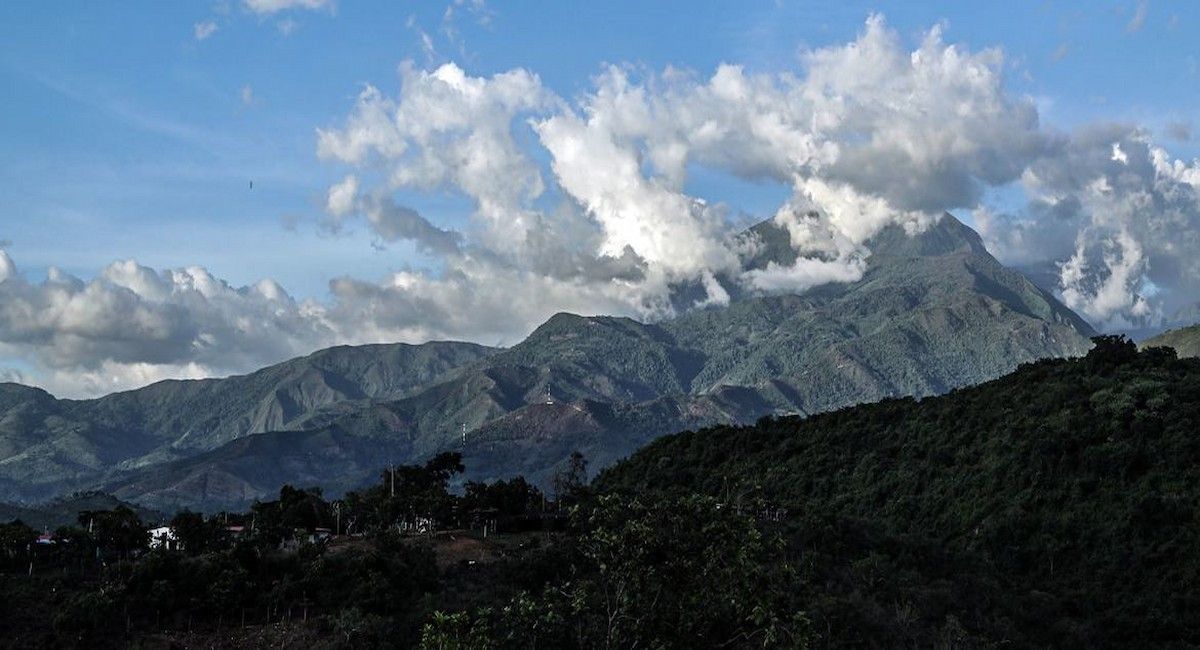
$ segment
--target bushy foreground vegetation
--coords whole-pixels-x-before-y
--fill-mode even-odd
[[[171,523],[179,549],[147,549],[146,531],[132,511],[82,513],[78,526],[58,530],[51,545],[20,523],[0,528],[0,620],[6,644],[23,646],[559,648],[1030,647],[1194,647],[1200,644],[1200,523],[1195,519],[1200,502],[1200,360],[1178,360],[1169,349],[1139,350],[1124,338],[1101,338],[1087,358],[1033,363],[1000,380],[937,398],[892,400],[814,417],[766,419],[751,427],[718,427],[664,438],[586,485],[586,465],[578,455],[546,496],[520,478],[488,485],[473,483],[459,496],[446,488],[463,466],[457,454],[443,454],[422,465],[387,469],[374,486],[329,502],[317,491],[284,487],[276,501],[255,504],[250,512],[209,517],[180,512]]]
[[[729,510],[709,497],[640,500],[591,495],[585,486],[586,464],[579,455],[557,479],[554,501],[520,478],[488,484],[468,483],[462,496],[448,492],[449,480],[464,469],[457,454],[440,454],[422,466],[390,467],[377,485],[330,503],[317,491],[284,487],[276,501],[257,503],[248,513],[179,513],[170,521],[171,538],[154,540],[136,514],[127,508],[79,514],[79,525],[42,535],[17,521],[0,527],[1,619],[6,645],[57,647],[282,646],[301,647],[554,648],[626,647],[651,641],[666,647],[720,641],[728,647],[796,647],[806,638],[807,622],[788,590],[792,571],[782,560],[780,539],[762,533],[753,514]]]

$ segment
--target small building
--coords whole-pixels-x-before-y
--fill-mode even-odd
[[[159,526],[161,527],[152,528],[148,531],[150,538],[149,547],[152,549],[160,549],[170,551],[177,551],[182,550],[182,545],[172,527],[168,526]]]

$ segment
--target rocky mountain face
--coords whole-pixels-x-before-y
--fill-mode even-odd
[[[275,492],[281,483],[316,484],[335,491],[360,484],[389,463],[411,462],[441,450],[462,450],[472,481],[522,474],[545,484],[573,450],[582,451],[596,468],[608,465],[662,434],[719,423],[746,423],[768,414],[811,414],[890,396],[935,394],[1000,376],[1027,360],[1084,354],[1093,331],[1084,321],[1022,275],[997,263],[970,229],[948,215],[928,231],[911,237],[898,228],[887,229],[868,244],[873,252],[865,275],[857,282],[822,286],[798,295],[754,296],[729,283],[730,305],[688,311],[674,319],[649,325],[626,318],[557,314],[512,348],[499,350],[458,343],[334,348],[241,377],[197,382],[163,382],[139,390],[83,402],[57,400],[42,391],[13,385],[0,386],[0,499],[33,498],[80,486],[102,486],[121,498],[162,508],[236,506]],[[786,232],[766,221],[745,234],[759,241],[751,267],[794,260]]]

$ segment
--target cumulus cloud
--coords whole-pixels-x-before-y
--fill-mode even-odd
[[[536,226],[536,216],[526,207],[546,189],[540,171],[513,136],[514,117],[546,108],[553,99],[535,74],[517,69],[487,78],[471,77],[453,63],[428,71],[418,70],[412,63],[401,66],[402,87],[400,96],[394,99],[369,86],[363,90],[344,129],[318,130],[318,154],[323,157],[357,165],[378,163],[389,173],[389,186],[424,189],[453,188],[475,201],[477,217],[492,236],[517,247],[531,227]]]
[[[546,89],[534,73],[520,68],[489,77],[473,77],[451,62],[428,72],[403,64],[399,94],[391,97],[368,85],[343,126],[318,131],[320,156],[362,169],[381,170],[388,180],[383,190],[450,190],[473,199],[475,230],[464,235],[463,246],[477,260],[550,275],[558,280],[622,283],[631,300],[624,310],[645,317],[667,316],[673,308],[668,294],[678,283],[695,282],[714,291],[707,299],[719,303],[723,296],[706,277],[733,277],[753,291],[801,290],[824,282],[854,280],[863,273],[869,238],[891,223],[920,231],[949,209],[977,207],[986,187],[1011,182],[1046,145],[1032,100],[1008,96],[1002,85],[1003,56],[996,50],[970,52],[944,42],[940,28],[933,28],[912,52],[879,16],[872,16],[854,43],[808,52],[799,73],[749,74],[737,65],[722,65],[708,78],[670,68],[659,74],[610,65],[595,80],[593,90],[569,102]],[[793,268],[743,273],[726,208],[684,191],[689,166],[704,165],[748,179],[789,184],[794,196],[775,216],[802,254]],[[330,189],[328,208],[335,219],[347,210],[347,180]],[[535,141],[549,165],[539,166],[523,142]],[[549,211],[547,194],[566,205]],[[795,222],[792,214],[817,215]],[[620,274],[596,277],[604,268]]]
[[[1060,139],[1051,153],[1031,162],[1021,181],[1031,196],[1029,207],[1017,214],[989,217],[980,225],[987,241],[1004,257],[1023,257],[1025,262],[1048,260],[1059,264],[1059,284],[1064,301],[1100,326],[1122,327],[1152,324],[1194,304],[1200,297],[1200,163],[1173,159],[1164,148],[1153,143],[1145,130],[1130,125],[1093,125]]]
[[[32,358],[52,368],[94,368],[106,361],[121,364],[193,364],[222,369],[242,368],[281,358],[309,345],[333,339],[331,328],[320,320],[320,307],[294,301],[282,288],[268,279],[250,287],[234,288],[198,267],[158,272],[130,261],[112,263],[95,278],[87,282],[51,267],[42,283],[25,281],[7,256],[3,257],[9,270],[0,285],[0,342],[27,350]]]

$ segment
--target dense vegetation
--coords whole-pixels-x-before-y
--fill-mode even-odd
[[[256,503],[248,513],[223,513],[210,517],[183,510],[169,522],[176,546],[154,548],[146,527],[129,508],[81,512],[77,523],[44,536],[19,521],[0,525],[0,623],[12,647],[263,647],[589,648],[627,647],[646,642],[665,647],[721,641],[727,647],[795,647],[807,639],[808,623],[788,589],[792,576],[776,537],[764,535],[752,516],[725,509],[707,497],[645,501],[591,495],[586,488],[586,460],[576,454],[554,481],[557,499],[551,500],[521,478],[487,484],[469,483],[461,496],[448,492],[449,480],[464,469],[457,454],[440,454],[423,465],[388,468],[375,485],[330,503],[317,491],[283,487],[277,500]]]
[[[796,585],[818,632],[837,642],[929,647],[948,637],[983,645],[1078,647],[1190,647],[1200,644],[1200,553],[1200,435],[1200,360],[1177,360],[1173,351],[1161,348],[1139,351],[1129,340],[1103,336],[1084,360],[1041,360],[997,381],[934,398],[890,400],[809,418],[766,419],[751,427],[720,427],[663,438],[597,479],[599,490],[637,496],[704,493],[732,505],[763,500],[783,512],[788,550],[805,572]]]

